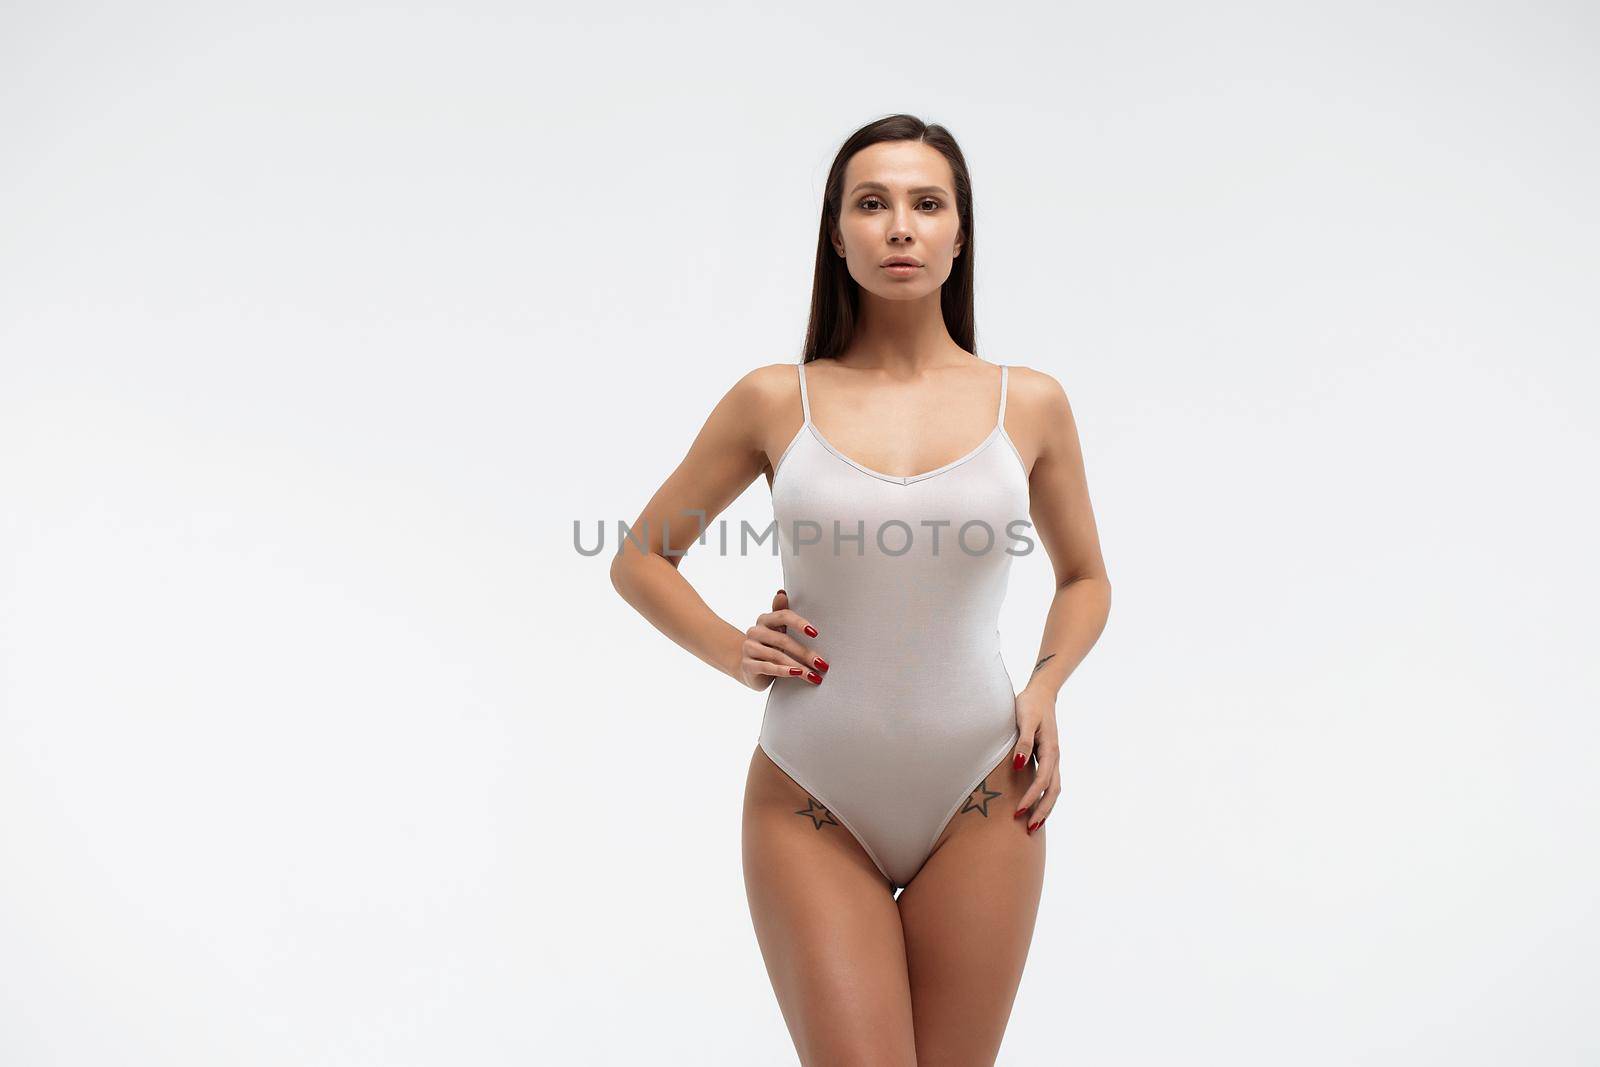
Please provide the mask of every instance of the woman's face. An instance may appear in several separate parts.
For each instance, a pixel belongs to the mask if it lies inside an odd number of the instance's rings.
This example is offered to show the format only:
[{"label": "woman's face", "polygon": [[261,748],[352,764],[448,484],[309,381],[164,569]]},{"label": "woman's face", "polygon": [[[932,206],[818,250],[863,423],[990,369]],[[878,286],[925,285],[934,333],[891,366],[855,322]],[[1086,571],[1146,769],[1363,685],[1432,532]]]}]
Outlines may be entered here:
[{"label": "woman's face", "polygon": [[[864,289],[885,299],[908,300],[936,293],[949,276],[962,246],[951,165],[939,151],[917,141],[888,141],[874,144],[857,152],[846,164],[838,229],[833,238],[835,252],[844,256],[850,274]],[[894,257],[907,257],[919,265],[896,269],[883,262]]]}]

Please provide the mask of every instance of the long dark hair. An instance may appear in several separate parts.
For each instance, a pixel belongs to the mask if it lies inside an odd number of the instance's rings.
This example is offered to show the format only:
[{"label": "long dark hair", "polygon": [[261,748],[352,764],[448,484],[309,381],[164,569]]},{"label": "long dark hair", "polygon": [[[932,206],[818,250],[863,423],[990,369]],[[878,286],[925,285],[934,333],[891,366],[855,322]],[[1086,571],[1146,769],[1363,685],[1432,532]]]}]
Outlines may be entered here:
[{"label": "long dark hair", "polygon": [[973,293],[974,237],[970,176],[961,148],[947,129],[906,114],[896,114],[873,121],[850,135],[841,146],[828,173],[824,193],[809,320],[801,363],[840,355],[850,343],[858,320],[860,293],[843,257],[838,256],[830,240],[842,210],[843,181],[847,162],[860,150],[877,142],[904,140],[920,141],[941,152],[950,163],[962,242],[961,254],[954,259],[950,276],[942,287],[940,297],[944,322],[952,339],[963,349],[976,354]]}]

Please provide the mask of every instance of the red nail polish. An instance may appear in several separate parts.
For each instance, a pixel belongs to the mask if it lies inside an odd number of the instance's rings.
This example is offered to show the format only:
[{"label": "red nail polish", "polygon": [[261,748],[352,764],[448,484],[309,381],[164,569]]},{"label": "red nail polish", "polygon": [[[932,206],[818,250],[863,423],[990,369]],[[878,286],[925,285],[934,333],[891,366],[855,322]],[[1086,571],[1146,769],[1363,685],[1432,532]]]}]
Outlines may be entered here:
[{"label": "red nail polish", "polygon": [[818,630],[808,624],[804,628],[804,632],[809,636],[814,637],[818,636]]},{"label": "red nail polish", "polygon": [[1014,770],[1021,770],[1026,764],[1026,756],[1021,753],[1017,753],[1014,759],[1013,766]]},{"label": "red nail polish", "polygon": [[822,680],[821,676],[814,672],[809,672],[805,677],[814,684],[820,684]]},{"label": "red nail polish", "polygon": [[784,594],[785,590],[780,588],[777,592],[780,594]]},{"label": "red nail polish", "polygon": [[803,669],[798,667],[793,667],[789,669],[790,676],[797,676],[804,673]]},{"label": "red nail polish", "polygon": [[827,662],[821,658],[818,657],[814,659],[814,665],[822,671],[828,670],[829,666]]},{"label": "red nail polish", "polygon": [[1029,832],[1031,833],[1037,828],[1039,824],[1038,822],[1034,822],[1029,825]]},{"label": "red nail polish", "polygon": [[1014,818],[1018,818],[1021,817],[1027,813],[1028,808],[1022,808],[1015,812]]}]

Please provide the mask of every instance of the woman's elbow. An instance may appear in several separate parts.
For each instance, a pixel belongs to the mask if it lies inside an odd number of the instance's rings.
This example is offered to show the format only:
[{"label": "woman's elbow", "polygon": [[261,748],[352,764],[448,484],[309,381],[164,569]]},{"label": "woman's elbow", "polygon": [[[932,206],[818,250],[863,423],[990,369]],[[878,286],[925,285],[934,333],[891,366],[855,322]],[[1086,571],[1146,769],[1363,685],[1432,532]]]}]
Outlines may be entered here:
[{"label": "woman's elbow", "polygon": [[633,587],[631,573],[633,562],[625,551],[619,551],[613,558],[609,568],[610,581],[615,591],[625,600],[630,600],[630,591]]}]

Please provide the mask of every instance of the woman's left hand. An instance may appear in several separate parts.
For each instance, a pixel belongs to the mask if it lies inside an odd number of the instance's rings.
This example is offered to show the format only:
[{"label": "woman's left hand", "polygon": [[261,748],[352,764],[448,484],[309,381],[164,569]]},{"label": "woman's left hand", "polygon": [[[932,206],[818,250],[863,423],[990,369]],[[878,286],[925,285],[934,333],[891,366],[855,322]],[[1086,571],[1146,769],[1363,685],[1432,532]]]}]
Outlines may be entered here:
[{"label": "woman's left hand", "polygon": [[1052,809],[1061,791],[1060,763],[1061,752],[1058,735],[1054,694],[1032,691],[1026,688],[1015,699],[1020,736],[1013,765],[1017,770],[1026,769],[1030,755],[1037,759],[1037,767],[1031,783],[1024,793],[1017,817],[1030,808],[1028,832],[1032,832],[1039,827]]}]

